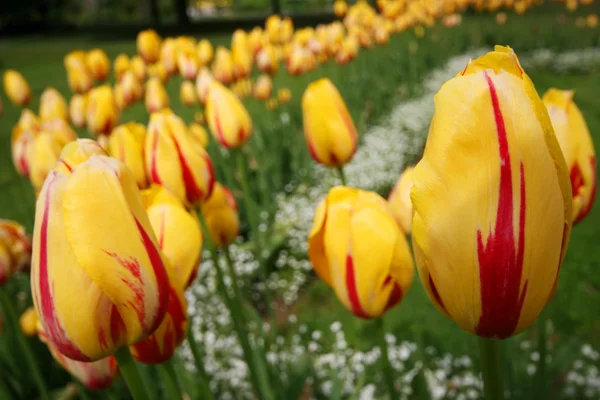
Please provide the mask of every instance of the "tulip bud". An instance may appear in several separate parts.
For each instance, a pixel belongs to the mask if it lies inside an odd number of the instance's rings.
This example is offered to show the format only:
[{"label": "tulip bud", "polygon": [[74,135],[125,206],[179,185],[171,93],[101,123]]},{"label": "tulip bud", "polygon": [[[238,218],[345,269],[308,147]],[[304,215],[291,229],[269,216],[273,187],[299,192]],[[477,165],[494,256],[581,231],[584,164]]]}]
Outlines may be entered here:
[{"label": "tulip bud", "polygon": [[123,85],[117,82],[114,86],[113,90],[113,94],[115,101],[116,106],[119,111],[122,111],[127,108],[129,104],[125,101],[124,93],[123,89]]},{"label": "tulip bud", "polygon": [[94,88],[90,91],[88,99],[87,117],[86,120],[88,130],[94,135],[105,134],[109,134],[117,124],[120,118],[120,113],[117,107],[111,86],[106,85]]},{"label": "tulip bud", "polygon": [[67,120],[67,103],[63,96],[55,88],[47,88],[42,92],[40,99],[39,113],[42,121],[57,118]]},{"label": "tulip bud", "polygon": [[86,62],[88,69],[91,73],[92,77],[97,81],[104,81],[108,77],[110,70],[110,61],[107,56],[105,52],[101,49],[93,49],[87,53],[86,58]]},{"label": "tulip bud", "polygon": [[310,84],[303,95],[302,104],[304,127],[304,133],[311,156],[316,161],[329,167],[339,167],[350,161],[357,149],[357,132],[351,117],[339,92],[329,79],[324,78]]},{"label": "tulip bud", "polygon": [[127,71],[122,77],[121,81],[119,85],[121,87],[124,105],[128,106],[140,100],[144,93],[144,89],[141,82],[135,75],[132,71]]},{"label": "tulip bud", "polygon": [[278,91],[277,96],[280,103],[285,104],[290,102],[292,97],[292,94],[289,88],[280,88]]},{"label": "tulip bud", "polygon": [[143,59],[146,63],[151,64],[156,62],[159,60],[161,47],[161,38],[155,30],[151,29],[149,29],[139,32],[136,40],[137,50],[138,53]]},{"label": "tulip bud", "polygon": [[121,53],[115,58],[113,67],[115,75],[116,82],[120,82],[124,74],[131,69],[130,59],[128,55]]},{"label": "tulip bud", "polygon": [[271,97],[272,91],[272,81],[269,75],[264,74],[259,76],[254,87],[254,96],[259,100],[266,100]]},{"label": "tulip bud", "polygon": [[168,77],[168,75],[162,64],[158,63],[148,66],[148,70],[147,71],[150,78],[154,78],[158,79],[161,83],[165,83]]},{"label": "tulip bud", "polygon": [[209,141],[209,137],[207,131],[203,126],[198,123],[193,123],[189,125],[189,130],[192,136],[201,147],[205,149],[208,145]]},{"label": "tulip bud", "polygon": [[246,33],[243,30],[239,29],[234,32],[232,43],[232,56],[234,77],[239,80],[248,77],[251,71],[252,67],[253,58],[248,45]]},{"label": "tulip bud", "polygon": [[143,153],[146,133],[146,129],[144,125],[137,123],[132,122],[119,126],[114,129],[108,139],[108,153],[113,157],[119,160],[127,166],[132,173],[134,179],[140,189],[144,188],[148,185],[145,168]]},{"label": "tulip bud", "polygon": [[279,15],[274,14],[268,17],[265,23],[265,29],[268,35],[269,39],[272,43],[278,43],[280,36],[281,19]]},{"label": "tulip bud", "polygon": [[126,166],[116,159],[107,157],[102,149],[92,140],[79,140],[66,146],[56,167],[48,176],[37,202],[34,232],[31,280],[34,304],[38,313],[49,343],[65,356],[78,361],[94,361],[110,355],[123,346],[134,344],[146,337],[158,327],[166,312],[169,293],[169,282],[161,254],[132,174]]},{"label": "tulip bud", "polygon": [[596,194],[596,166],[595,151],[589,130],[581,112],[573,100],[574,91],[570,91],[555,89],[549,89],[542,98],[547,109],[559,144],[563,153],[570,176],[573,200],[573,218],[574,224],[580,222],[591,210]]},{"label": "tulip bud", "polygon": [[166,38],[163,42],[161,49],[160,57],[160,61],[167,75],[171,75],[175,73],[177,69],[177,43],[175,39],[171,38]]},{"label": "tulip bud", "polygon": [[145,64],[143,59],[139,56],[135,56],[131,58],[130,65],[130,69],[133,73],[137,79],[138,81],[142,82],[146,80],[147,72],[146,64]]},{"label": "tulip bud", "polygon": [[25,232],[25,228],[13,221],[0,219],[0,285],[2,285],[17,271],[27,268],[31,260],[31,243],[29,238]]},{"label": "tulip bud", "polygon": [[209,127],[213,136],[220,144],[229,149],[241,146],[250,136],[252,132],[252,122],[246,109],[240,99],[232,93],[229,89],[214,80],[210,85],[206,107],[206,116]]},{"label": "tulip bud", "polygon": [[212,241],[218,248],[224,248],[228,246],[235,240],[239,233],[240,225],[237,206],[235,199],[231,192],[225,187],[216,182],[212,195],[206,202],[202,204],[202,213],[206,221],[207,227]]},{"label": "tulip bud", "polygon": [[31,90],[29,85],[22,74],[14,70],[5,70],[3,77],[3,82],[5,93],[12,103],[18,106],[23,107],[28,104],[31,99]]},{"label": "tulip bud", "polygon": [[182,119],[170,112],[152,113],[148,127],[145,144],[145,160],[150,182],[164,186],[183,202],[195,205],[205,201],[210,195],[213,189],[214,181],[214,172],[212,163],[207,153],[192,137]]},{"label": "tulip bud", "polygon": [[299,46],[294,46],[290,55],[287,61],[287,67],[288,73],[295,76],[303,74],[313,69],[316,65],[316,60],[314,55],[311,51],[306,48]]},{"label": "tulip bud", "polygon": [[402,230],[406,234],[410,234],[412,226],[412,204],[410,198],[410,190],[413,184],[412,179],[414,168],[412,167],[407,167],[403,172],[388,197],[388,202],[393,215]]},{"label": "tulip bud", "polygon": [[187,106],[191,106],[197,103],[196,94],[196,89],[194,85],[191,81],[183,81],[180,88],[180,100],[183,105]]},{"label": "tulip bud", "polygon": [[334,3],[333,7],[334,9],[334,13],[338,18],[342,18],[346,15],[348,7],[346,2],[343,0],[336,0]]},{"label": "tulip bud", "polygon": [[20,318],[19,322],[21,330],[26,337],[33,337],[37,335],[37,326],[39,319],[34,307],[29,307],[23,313]]},{"label": "tulip bud", "polygon": [[261,72],[270,74],[272,75],[276,73],[279,67],[279,61],[276,56],[275,51],[272,45],[266,45],[259,50],[256,57],[256,61],[257,67]]},{"label": "tulip bud", "polygon": [[343,305],[357,316],[363,318],[376,318],[400,302],[410,287],[414,274],[413,263],[408,244],[405,237],[397,225],[385,200],[375,193],[344,187],[334,187],[317,208],[314,221],[308,240],[308,252],[309,258],[317,274],[332,288]]},{"label": "tulip bud", "polygon": [[61,152],[66,143],[63,139],[49,131],[42,131],[35,135],[31,145],[27,148],[30,172],[29,173],[29,178],[37,194],[40,191],[47,176],[54,167],[59,158]]},{"label": "tulip bud", "polygon": [[187,47],[180,49],[177,58],[177,63],[179,72],[184,79],[194,79],[197,74],[199,66],[195,49],[192,47]]},{"label": "tulip bud", "polygon": [[36,115],[28,109],[24,109],[21,114],[19,121],[12,132],[11,144],[11,148],[13,163],[18,173],[23,176],[29,177],[31,166],[29,147],[33,142],[35,135],[40,131],[40,122]]},{"label": "tulip bud", "polygon": [[208,90],[213,79],[212,75],[209,69],[203,68],[199,73],[196,79],[196,94],[197,92],[199,102],[203,105],[205,105],[207,96],[208,94]]},{"label": "tulip bud", "polygon": [[414,211],[412,231],[414,251],[421,279],[430,299],[439,310],[452,319],[464,330],[483,337],[503,339],[523,331],[531,325],[554,292],[571,231],[572,207],[568,172],[546,110],[529,78],[522,69],[514,52],[508,47],[496,46],[495,51],[469,63],[463,71],[442,86],[435,98],[436,107],[423,157],[414,169],[411,196]]},{"label": "tulip bud", "polygon": [[227,85],[233,81],[234,75],[233,64],[232,57],[230,51],[223,47],[219,46],[216,51],[215,61],[212,66],[212,73],[214,78],[225,85]]},{"label": "tulip bud", "polygon": [[169,107],[169,98],[166,90],[164,86],[161,81],[156,78],[152,78],[147,81],[146,85],[145,102],[146,108],[149,113],[153,113]]},{"label": "tulip bud", "polygon": [[211,42],[205,39],[203,39],[198,42],[197,47],[197,54],[199,63],[201,67],[205,67],[212,61],[213,57],[213,48]]},{"label": "tulip bud", "polygon": [[64,59],[64,64],[67,71],[67,76],[70,89],[76,93],[86,93],[92,86],[93,82],[93,78],[92,74],[88,68],[86,61],[86,55],[83,51],[77,50],[66,55]]}]

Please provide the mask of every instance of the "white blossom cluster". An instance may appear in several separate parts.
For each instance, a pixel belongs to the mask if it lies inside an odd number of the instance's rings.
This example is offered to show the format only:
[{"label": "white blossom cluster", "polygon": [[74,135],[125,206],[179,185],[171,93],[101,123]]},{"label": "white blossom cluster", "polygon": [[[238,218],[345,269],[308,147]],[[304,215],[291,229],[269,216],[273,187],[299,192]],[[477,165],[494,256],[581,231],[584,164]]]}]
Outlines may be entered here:
[{"label": "white blossom cluster", "polygon": [[587,48],[557,53],[548,49],[540,49],[533,52],[530,56],[523,59],[522,64],[525,69],[539,69],[548,70],[558,74],[577,73],[588,73],[600,70],[600,49],[596,48]]}]

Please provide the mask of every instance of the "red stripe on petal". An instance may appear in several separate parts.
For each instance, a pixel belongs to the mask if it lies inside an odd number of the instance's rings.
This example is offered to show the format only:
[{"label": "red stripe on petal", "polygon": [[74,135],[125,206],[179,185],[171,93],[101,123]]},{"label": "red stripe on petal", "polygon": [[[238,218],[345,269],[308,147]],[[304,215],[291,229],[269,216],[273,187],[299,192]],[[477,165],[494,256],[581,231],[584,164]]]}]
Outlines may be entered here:
[{"label": "red stripe on petal", "polygon": [[194,204],[204,200],[204,194],[201,188],[197,184],[195,180],[194,176],[188,164],[186,159],[182,153],[180,146],[178,142],[175,137],[171,133],[171,138],[176,149],[181,168],[182,177],[186,193],[186,197],[189,203]]},{"label": "red stripe on petal", "polygon": [[217,138],[220,144],[229,149],[231,147],[227,142],[224,135],[222,128],[217,106],[216,103],[214,108],[215,122],[215,127],[217,132]]},{"label": "red stripe on petal", "polygon": [[[594,156],[590,156],[590,162],[592,170],[592,179],[590,183],[592,186],[591,195],[589,200],[587,204],[586,203],[575,218],[574,223],[575,224],[579,222],[590,212],[592,207],[595,200],[597,188],[596,179],[596,161]],[[576,163],[571,171],[571,178],[573,197],[577,196],[581,187],[584,185],[584,179],[580,169]]]},{"label": "red stripe on petal", "polygon": [[355,273],[352,256],[349,253],[346,258],[346,285],[348,294],[348,298],[351,306],[352,312],[359,317],[368,319],[370,316],[366,314],[361,305],[356,285],[355,277]]},{"label": "red stripe on petal", "polygon": [[434,282],[430,274],[428,280],[429,281],[429,285],[433,295],[438,304],[443,310],[447,312],[447,310]]},{"label": "red stripe on petal", "polygon": [[512,335],[517,326],[527,287],[526,281],[521,294],[520,290],[523,268],[526,202],[524,166],[520,163],[520,203],[518,231],[518,239],[516,244],[513,219],[514,215],[513,192],[511,162],[506,129],[495,86],[488,73],[484,72],[490,92],[496,125],[499,146],[500,164],[500,181],[498,207],[495,226],[484,243],[481,230],[477,232],[477,249],[480,271],[482,313],[475,332],[483,337],[494,337],[502,339]]},{"label": "red stripe on petal", "polygon": [[158,139],[159,132],[155,127],[154,129],[152,146],[151,155],[151,169],[150,173],[152,182],[158,184],[163,184],[159,174],[157,165],[157,161]]}]

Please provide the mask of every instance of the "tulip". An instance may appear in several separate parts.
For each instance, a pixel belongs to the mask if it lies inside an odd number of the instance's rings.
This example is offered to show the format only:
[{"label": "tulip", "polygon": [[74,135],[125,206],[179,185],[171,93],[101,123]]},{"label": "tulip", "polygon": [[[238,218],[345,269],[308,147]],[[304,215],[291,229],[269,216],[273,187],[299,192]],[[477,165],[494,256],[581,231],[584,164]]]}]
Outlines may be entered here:
[{"label": "tulip", "polygon": [[212,66],[212,73],[215,79],[226,85],[232,82],[234,77],[233,63],[232,58],[230,51],[225,48],[221,46],[217,48],[216,53],[215,60]]},{"label": "tulip", "polygon": [[120,82],[124,74],[131,69],[131,65],[130,60],[128,55],[121,53],[115,58],[113,67],[115,75],[116,82]]},{"label": "tulip", "polygon": [[31,243],[29,237],[26,235],[24,227],[15,222],[7,220],[0,219],[0,285],[2,285],[17,271],[28,268],[31,258]]},{"label": "tulip", "polygon": [[183,105],[187,106],[191,106],[197,103],[196,94],[196,89],[194,84],[190,81],[183,81],[180,88],[180,100]]},{"label": "tulip", "polygon": [[67,75],[69,87],[73,92],[81,94],[89,91],[93,83],[93,77],[91,72],[88,68],[86,60],[86,55],[83,51],[77,50],[66,55],[64,59],[64,64],[67,71]]},{"label": "tulip", "polygon": [[31,90],[29,85],[21,73],[11,69],[4,71],[3,80],[4,89],[7,96],[12,103],[18,106],[23,107],[28,104],[31,99]]},{"label": "tulip", "polygon": [[275,53],[275,51],[272,45],[266,45],[259,50],[256,56],[256,61],[257,67],[261,72],[270,74],[272,75],[276,73],[279,67],[279,61]]},{"label": "tulip", "polygon": [[412,259],[407,241],[394,219],[385,200],[376,194],[346,187],[334,187],[317,208],[308,241],[308,254],[315,271],[323,281],[333,288],[338,298],[344,306],[357,316],[363,318],[373,318],[378,317],[401,301],[412,282],[414,272]]},{"label": "tulip", "polygon": [[119,111],[122,111],[127,108],[129,104],[126,101],[124,95],[123,85],[120,83],[116,83],[114,86],[113,90],[113,94],[115,101],[116,106]]},{"label": "tulip", "polygon": [[211,72],[208,68],[204,68],[200,70],[196,79],[196,91],[198,98],[199,102],[203,105],[205,105],[207,96],[208,94],[208,90],[213,79]]},{"label": "tulip", "polygon": [[158,239],[159,244],[163,253],[169,262],[171,274],[170,275],[172,283],[177,281],[176,287],[186,288],[191,284],[197,273],[202,245],[202,234],[198,220],[194,214],[190,213],[178,199],[162,186],[153,185],[148,189],[143,191],[142,195],[149,218],[151,224]]},{"label": "tulip", "polygon": [[280,103],[285,104],[290,102],[292,97],[292,94],[289,88],[280,88],[277,93],[277,97]]},{"label": "tulip", "polygon": [[169,107],[169,98],[166,90],[164,86],[160,80],[156,78],[152,78],[146,82],[145,100],[145,104],[146,108],[149,113],[153,113]]},{"label": "tulip", "polygon": [[130,69],[138,80],[138,81],[142,82],[146,80],[147,70],[146,64],[145,64],[143,59],[139,56],[135,56],[131,58],[130,63]]},{"label": "tulip", "polygon": [[385,28],[381,27],[382,28],[377,28],[375,31],[375,42],[380,45],[383,45],[388,43],[389,39],[389,33]]},{"label": "tulip", "polygon": [[67,121],[68,106],[64,98],[55,88],[46,88],[42,93],[40,99],[40,105],[39,112],[41,121],[57,118],[60,118]]},{"label": "tulip", "polygon": [[144,93],[144,89],[141,82],[132,71],[127,71],[123,76],[120,85],[122,92],[124,103],[127,106],[132,104],[138,101],[143,97]]},{"label": "tulip", "polygon": [[316,66],[316,60],[313,53],[306,48],[299,46],[295,46],[287,62],[287,68],[288,72],[292,75],[300,75],[312,69]]},{"label": "tulip", "polygon": [[311,156],[316,161],[329,167],[340,167],[351,160],[357,148],[357,132],[351,117],[339,92],[329,79],[324,78],[310,84],[303,95],[302,104],[304,127],[304,133]]},{"label": "tulip", "polygon": [[168,75],[162,64],[158,63],[155,64],[151,65],[149,65],[147,70],[149,77],[158,79],[161,83],[165,83],[168,77]]},{"label": "tulip", "polygon": [[145,188],[148,184],[145,168],[143,153],[146,133],[146,129],[144,125],[133,122],[118,126],[114,129],[108,139],[108,143],[107,147],[109,155],[119,160],[129,168],[135,181],[140,189]]},{"label": "tulip", "polygon": [[19,322],[21,330],[26,337],[33,337],[37,335],[37,325],[39,319],[35,310],[34,307],[29,307],[23,313],[20,318]]},{"label": "tulip", "polygon": [[104,51],[100,49],[93,49],[87,53],[86,58],[86,62],[88,69],[91,73],[94,80],[99,81],[103,81],[107,78],[110,71],[110,61],[108,57]]},{"label": "tulip", "polygon": [[94,88],[89,92],[88,103],[86,118],[87,129],[94,135],[105,134],[109,134],[117,124],[120,118],[120,114],[116,104],[113,92],[111,87],[107,85]]},{"label": "tulip", "polygon": [[334,13],[338,18],[342,18],[346,15],[348,8],[348,6],[346,2],[342,0],[336,0],[333,5]]},{"label": "tulip", "polygon": [[197,53],[199,64],[203,67],[209,65],[213,58],[213,48],[211,43],[207,39],[203,39],[198,42],[197,47]]},{"label": "tulip", "polygon": [[253,56],[257,54],[258,52],[265,44],[263,32],[261,28],[257,26],[253,28],[248,35],[248,46]]},{"label": "tulip", "polygon": [[11,144],[11,148],[13,163],[18,173],[23,176],[29,177],[31,166],[30,167],[31,162],[29,148],[33,142],[35,135],[40,131],[40,123],[34,113],[27,109],[22,112],[19,122],[12,132]]},{"label": "tulip", "polygon": [[160,55],[160,61],[167,75],[171,75],[175,73],[177,69],[177,43],[175,39],[171,38],[166,38],[163,42]]},{"label": "tulip", "polygon": [[276,109],[277,108],[279,104],[277,99],[275,98],[269,98],[266,103],[266,108],[271,111]]},{"label": "tulip", "polygon": [[198,71],[199,65],[195,48],[191,47],[183,47],[179,52],[177,58],[177,63],[179,72],[184,79],[194,79],[196,76]]},{"label": "tulip", "polygon": [[410,190],[412,186],[412,177],[414,169],[413,167],[407,167],[402,173],[400,177],[390,193],[388,198],[388,202],[393,215],[402,230],[406,234],[410,234],[412,226],[412,204],[410,198]]},{"label": "tulip", "polygon": [[170,112],[152,113],[149,123],[145,143],[145,162],[150,182],[164,186],[176,196],[180,201],[194,205],[199,204],[207,199],[213,190],[214,180],[214,172],[212,163],[207,153],[193,138],[182,119]]},{"label": "tulip", "polygon": [[193,123],[189,125],[189,130],[191,134],[198,144],[200,144],[202,148],[206,148],[209,142],[209,138],[208,134],[206,130],[203,126],[198,123]]},{"label": "tulip", "polygon": [[268,36],[271,43],[278,43],[280,38],[281,20],[280,15],[272,15],[267,18],[265,25],[265,30]]},{"label": "tulip", "polygon": [[80,128],[85,126],[86,120],[86,115],[88,95],[76,94],[72,96],[69,105],[69,116],[71,121],[73,125]]},{"label": "tulip", "polygon": [[79,140],[66,146],[55,169],[50,172],[37,201],[34,231],[31,282],[34,303],[50,345],[69,358],[79,361],[95,361],[112,354],[122,347],[136,343],[146,337],[158,327],[166,312],[169,293],[169,282],[160,251],[131,172],[124,164],[106,154],[96,143],[90,140]]},{"label": "tulip", "polygon": [[271,97],[272,91],[272,81],[269,75],[264,74],[259,76],[254,87],[254,96],[259,100],[266,100]]},{"label": "tulip", "polygon": [[63,148],[67,143],[59,136],[48,131],[42,131],[36,134],[31,144],[27,149],[27,157],[29,165],[29,178],[36,193],[39,193],[47,176],[54,167],[59,158],[61,152]]},{"label": "tulip", "polygon": [[77,134],[69,124],[64,120],[60,118],[56,118],[51,120],[45,121],[41,124],[41,130],[49,132],[56,137],[56,139],[61,141],[63,145],[77,139]]},{"label": "tulip", "polygon": [[233,242],[239,234],[240,226],[237,205],[234,197],[228,189],[220,184],[216,183],[212,194],[208,200],[202,204],[202,213],[205,219],[212,243],[219,248],[225,248]]},{"label": "tulip", "polygon": [[495,51],[469,63],[465,69],[441,88],[435,99],[436,110],[432,121],[423,159],[415,166],[411,196],[414,210],[412,226],[413,246],[421,280],[431,300],[438,309],[457,323],[462,329],[485,338],[505,338],[523,331],[531,325],[554,292],[560,267],[566,251],[571,228],[572,206],[568,172],[547,113],[529,78],[522,69],[514,52],[509,48],[497,46]]},{"label": "tulip", "polygon": [[138,33],[136,41],[137,49],[138,54],[141,56],[146,63],[151,64],[156,62],[159,60],[161,47],[161,38],[155,30],[151,29],[147,29]]},{"label": "tulip", "polygon": [[252,132],[252,122],[246,109],[240,99],[232,93],[229,89],[214,80],[210,85],[206,107],[206,116],[209,127],[213,136],[220,144],[229,149],[240,147],[250,136]]},{"label": "tulip", "polygon": [[543,95],[543,101],[547,109],[570,174],[573,200],[573,222],[578,223],[591,211],[596,194],[596,166],[595,151],[589,130],[581,112],[573,100],[574,91],[569,90],[550,89]]}]

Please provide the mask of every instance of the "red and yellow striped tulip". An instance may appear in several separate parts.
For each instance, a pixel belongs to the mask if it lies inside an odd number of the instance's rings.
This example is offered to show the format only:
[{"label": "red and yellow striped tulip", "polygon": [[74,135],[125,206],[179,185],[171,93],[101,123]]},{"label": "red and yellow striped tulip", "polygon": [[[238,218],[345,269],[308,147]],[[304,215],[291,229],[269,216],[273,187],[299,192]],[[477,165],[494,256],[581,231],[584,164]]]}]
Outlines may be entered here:
[{"label": "red and yellow striped tulip", "polygon": [[136,102],[141,100],[144,94],[144,88],[142,82],[136,76],[132,70],[125,72],[120,82],[117,86],[121,88],[122,99],[124,108]]},{"label": "red and yellow striped tulip", "polygon": [[269,75],[265,74],[261,74],[258,78],[254,86],[254,96],[259,100],[263,101],[269,99],[271,96],[273,88],[272,85],[272,81]]},{"label": "red and yellow striped tulip", "polygon": [[378,317],[401,301],[412,283],[414,272],[413,262],[407,240],[395,221],[385,200],[375,193],[339,186],[331,189],[328,195],[317,207],[313,224],[308,240],[308,252],[309,258],[316,272],[323,281],[333,288],[340,302],[355,315],[362,318],[373,318]]},{"label": "red and yellow striped tulip", "polygon": [[160,111],[169,107],[169,97],[165,87],[161,81],[157,78],[152,78],[146,82],[145,95],[145,105],[148,112],[152,113]]},{"label": "red and yellow striped tulip", "polygon": [[13,221],[0,219],[0,285],[2,285],[17,271],[27,268],[31,260],[31,241],[25,232],[25,228]]},{"label": "red and yellow striped tulip", "polygon": [[101,49],[94,49],[89,51],[86,55],[86,64],[94,80],[99,81],[104,81],[108,76],[110,72],[110,61],[108,57],[105,52]]},{"label": "red and yellow striped tulip", "polygon": [[215,59],[212,65],[212,73],[214,78],[220,82],[226,85],[230,84],[233,80],[234,76],[234,69],[232,57],[231,52],[227,49],[225,47],[219,46],[216,51]]},{"label": "red and yellow striped tulip", "polygon": [[520,65],[515,53],[508,47],[497,46],[494,51],[469,63],[463,71],[443,85],[435,98],[435,111],[422,160],[415,166],[411,196],[414,210],[412,232],[413,246],[421,280],[433,304],[466,331],[482,337],[503,339],[522,332],[532,324],[554,293],[571,231],[572,205],[568,170],[552,128],[549,116],[530,79]]},{"label": "red and yellow striped tulip", "polygon": [[153,64],[159,60],[162,40],[156,31],[152,29],[148,29],[139,32],[137,36],[136,42],[137,50],[138,54],[142,57],[145,62],[149,64]]},{"label": "red and yellow striped tulip", "polygon": [[34,136],[31,144],[27,149],[27,155],[29,170],[29,178],[37,194],[40,191],[48,174],[51,172],[59,158],[63,148],[67,143],[61,135],[55,133],[47,130],[43,130]]},{"label": "red and yellow striped tulip", "polygon": [[589,130],[581,112],[573,100],[574,90],[562,90],[551,88],[544,94],[543,101],[547,109],[554,128],[555,133],[564,156],[570,176],[573,200],[573,224],[580,222],[590,211],[595,200],[597,184],[595,150]]},{"label": "red and yellow striped tulip", "polygon": [[208,134],[206,130],[203,126],[198,123],[194,122],[189,125],[189,130],[192,136],[197,143],[201,145],[201,147],[206,148],[209,142],[209,138]]},{"label": "red and yellow striped tulip", "polygon": [[183,78],[188,80],[195,79],[199,68],[199,62],[197,58],[197,54],[194,47],[187,46],[180,49],[178,53],[177,60],[177,64],[179,72]]},{"label": "red and yellow striped tulip", "polygon": [[[21,118],[19,122],[12,132],[11,145],[11,150],[14,167],[21,176],[29,177],[31,166],[30,154],[29,149],[34,140],[35,136],[40,130],[39,120],[37,118],[30,110],[25,109],[21,115]],[[34,118],[30,121],[35,121],[35,123],[28,122],[28,118]]]},{"label": "red and yellow striped tulip", "polygon": [[202,210],[212,242],[218,247],[222,248],[226,247],[234,241],[239,234],[240,226],[237,205],[234,196],[226,187],[216,182],[212,195],[206,202],[202,204]]},{"label": "red and yellow striped tulip", "polygon": [[329,79],[323,78],[310,84],[303,95],[302,104],[304,127],[304,133],[311,156],[316,161],[329,167],[340,167],[351,160],[357,148],[357,132],[351,117],[339,92]]},{"label": "red and yellow striped tulip", "polygon": [[211,42],[205,39],[203,39],[198,42],[197,47],[197,54],[200,65],[202,67],[208,66],[211,62],[213,58],[214,54],[213,48]]},{"label": "red and yellow striped tulip", "polygon": [[194,83],[187,81],[183,81],[180,87],[180,100],[183,105],[187,106],[191,106],[197,103],[196,93],[196,89]]},{"label": "red and yellow striped tulip", "polygon": [[86,125],[89,131],[94,135],[109,134],[117,124],[120,118],[120,112],[117,106],[112,88],[106,84],[95,88],[90,91],[88,98],[88,104],[86,118]]},{"label": "red and yellow striped tulip", "polygon": [[34,231],[31,282],[34,303],[50,345],[69,358],[80,361],[95,361],[110,355],[121,347],[136,343],[149,335],[158,327],[166,312],[169,294],[169,280],[159,248],[136,184],[130,170],[118,160],[108,157],[98,144],[90,140],[83,139],[71,143],[65,147],[55,169],[50,172],[37,201]]},{"label": "red and yellow striped tulip", "polygon": [[85,126],[86,122],[86,115],[88,95],[86,94],[74,94],[71,99],[69,103],[69,116],[71,123],[75,126],[80,128]]},{"label": "red and yellow striped tulip", "polygon": [[220,144],[229,149],[240,147],[243,144],[248,140],[252,132],[252,122],[246,109],[240,99],[230,90],[216,81],[212,81],[210,85],[206,106],[206,116],[207,122],[213,136]]},{"label": "red and yellow striped tulip", "polygon": [[138,187],[142,189],[148,186],[148,182],[146,174],[144,158],[144,147],[146,132],[146,127],[140,123],[132,122],[118,126],[114,129],[108,139],[108,144],[107,149],[110,156],[119,160],[129,168]]},{"label": "red and yellow striped tulip", "polygon": [[68,108],[65,98],[55,89],[50,87],[45,89],[42,93],[40,98],[39,113],[41,121],[50,120],[57,118],[67,120],[68,116]]},{"label": "red and yellow striped tulip", "polygon": [[278,71],[279,67],[279,60],[272,45],[268,44],[259,50],[256,56],[256,61],[257,67],[261,72],[266,73],[273,75]]},{"label": "red and yellow striped tulip", "polygon": [[120,82],[124,74],[131,69],[130,57],[126,54],[121,53],[115,58],[113,67],[116,81]]},{"label": "red and yellow striped tulip", "polygon": [[400,177],[390,193],[388,197],[388,201],[391,211],[402,230],[406,234],[410,234],[412,227],[412,203],[410,197],[411,188],[413,184],[412,179],[414,167],[407,167],[402,173]]},{"label": "red and yellow striped tulip", "polygon": [[5,70],[3,77],[3,83],[5,92],[10,101],[17,106],[24,107],[31,101],[31,90],[29,85],[21,73],[14,70]]},{"label": "red and yellow striped tulip", "polygon": [[205,105],[207,96],[208,96],[208,92],[210,85],[213,80],[213,76],[208,68],[204,68],[200,70],[196,79],[196,90],[199,102],[203,105]]},{"label": "red and yellow striped tulip", "polygon": [[131,58],[130,63],[130,69],[134,74],[138,81],[143,82],[146,80],[147,74],[147,68],[145,63],[143,59],[139,56],[135,56]]},{"label": "red and yellow striped tulip", "polygon": [[145,142],[145,157],[146,169],[150,182],[164,186],[170,191],[181,201],[186,204],[198,205],[207,199],[212,192],[215,178],[212,162],[207,153],[192,137],[182,119],[170,112],[158,112],[151,115]]}]

